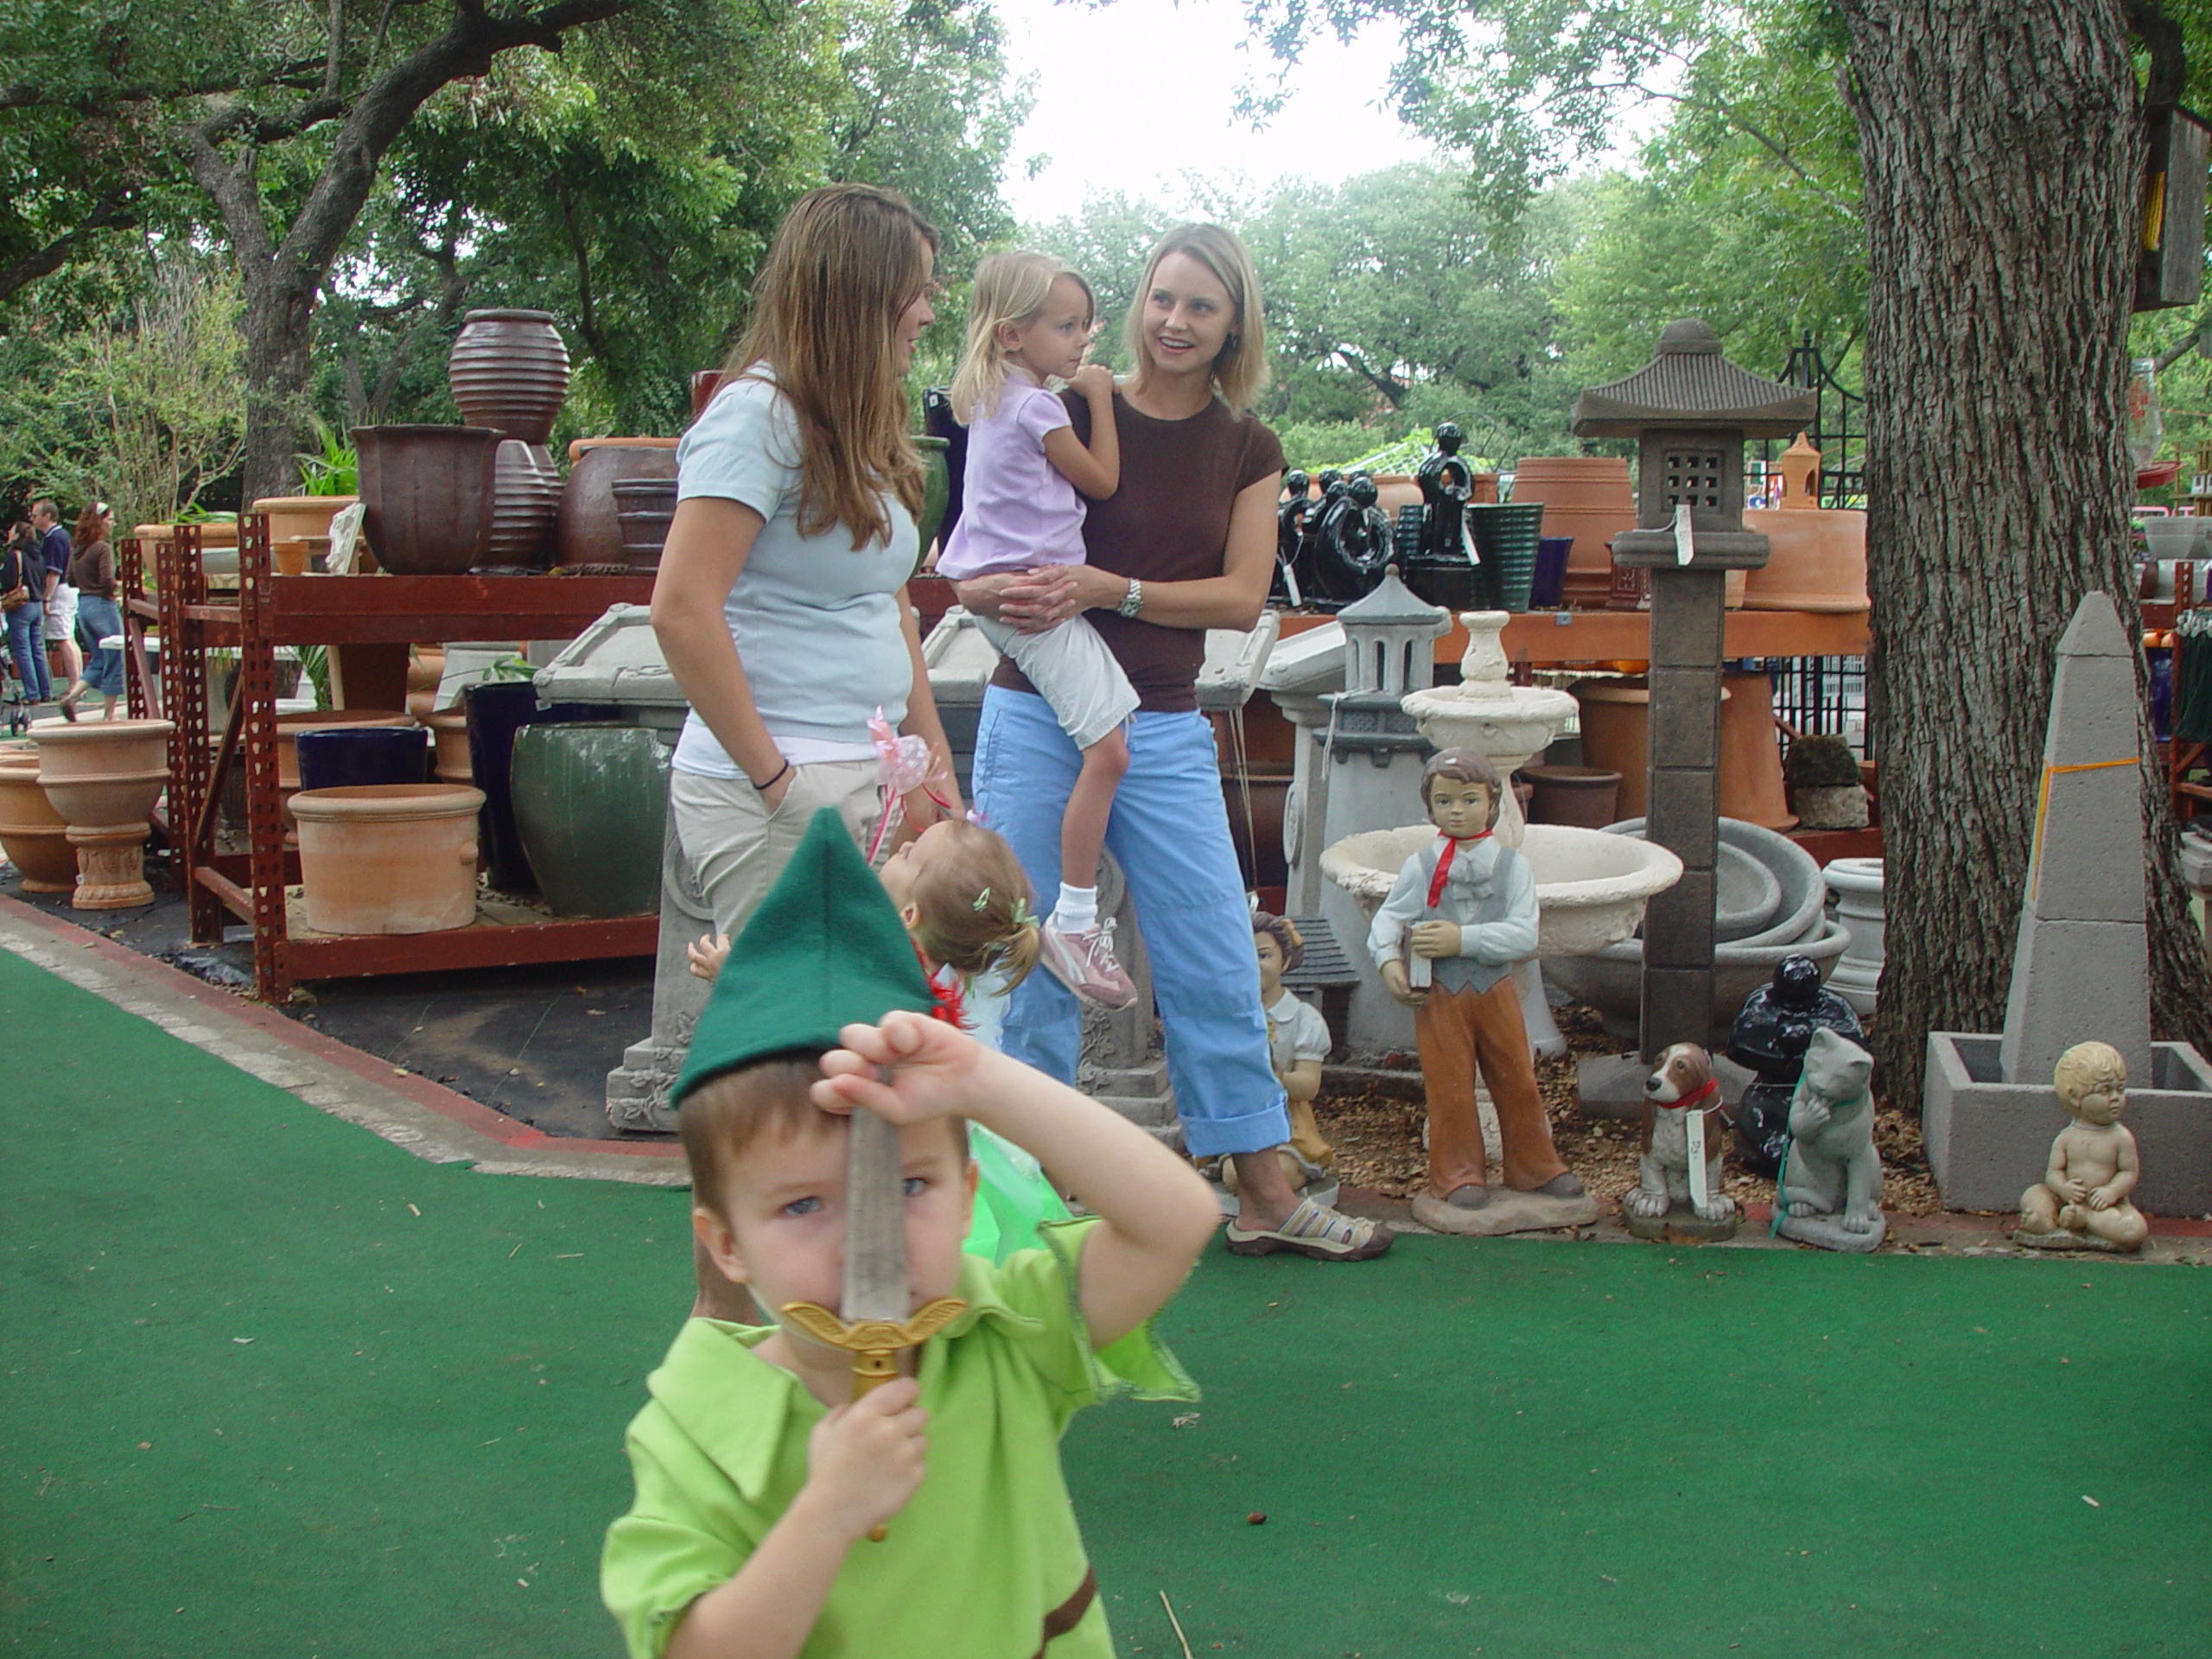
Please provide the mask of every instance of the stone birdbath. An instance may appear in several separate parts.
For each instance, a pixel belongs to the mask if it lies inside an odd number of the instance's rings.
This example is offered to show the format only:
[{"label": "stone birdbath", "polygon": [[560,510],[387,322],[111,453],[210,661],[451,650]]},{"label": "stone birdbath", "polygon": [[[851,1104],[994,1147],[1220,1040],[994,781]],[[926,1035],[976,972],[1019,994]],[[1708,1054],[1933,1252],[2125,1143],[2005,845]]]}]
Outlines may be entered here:
[{"label": "stone birdbath", "polygon": [[[1634,936],[1650,896],[1672,886],[1683,872],[1680,858],[1656,843],[1571,825],[1525,825],[1520,851],[1529,860],[1535,881],[1540,915],[1536,958],[1516,967],[1516,974],[1535,973],[1535,960],[1593,955]],[[1322,855],[1323,872],[1355,899],[1370,918],[1389,893],[1407,858],[1436,835],[1433,826],[1425,823],[1346,836]],[[1541,1054],[1564,1054],[1567,1046],[1544,1009],[1539,976],[1537,1009],[1542,1012],[1541,1030],[1523,994],[1524,1016],[1531,1020],[1529,1036]]]}]

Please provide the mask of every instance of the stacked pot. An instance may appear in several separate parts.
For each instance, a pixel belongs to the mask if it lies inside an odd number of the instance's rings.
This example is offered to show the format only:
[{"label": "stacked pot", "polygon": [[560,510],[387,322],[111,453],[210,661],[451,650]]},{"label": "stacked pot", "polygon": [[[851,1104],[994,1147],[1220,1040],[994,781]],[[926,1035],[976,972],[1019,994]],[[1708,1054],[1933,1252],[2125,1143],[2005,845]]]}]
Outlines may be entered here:
[{"label": "stacked pot", "polygon": [[149,813],[168,781],[168,741],[175,726],[167,720],[136,719],[72,722],[53,718],[34,723],[30,734],[38,747],[38,781],[55,811],[67,822],[66,839],[77,853],[73,908],[115,909],[150,904],[154,896],[143,872],[143,843],[150,831]]},{"label": "stacked pot", "polygon": [[1572,537],[1560,600],[1569,607],[1603,607],[1611,584],[1611,543],[1616,534],[1636,526],[1637,513],[1628,462],[1618,457],[1545,456],[1522,458],[1516,470],[1513,489],[1515,502],[1543,504],[1542,535],[1551,537]]}]

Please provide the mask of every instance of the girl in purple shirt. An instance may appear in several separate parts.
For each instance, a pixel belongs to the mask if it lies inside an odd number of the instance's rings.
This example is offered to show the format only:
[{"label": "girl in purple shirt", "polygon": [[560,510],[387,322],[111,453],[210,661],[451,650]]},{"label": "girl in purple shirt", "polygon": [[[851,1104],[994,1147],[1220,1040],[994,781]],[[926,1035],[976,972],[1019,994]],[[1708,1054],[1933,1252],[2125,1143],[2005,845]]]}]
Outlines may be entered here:
[{"label": "girl in purple shirt", "polygon": [[[1089,286],[1076,271],[1040,253],[1009,251],[986,257],[975,273],[965,349],[950,394],[955,416],[969,428],[962,514],[937,564],[938,574],[954,580],[1084,561],[1083,494],[1101,501],[1114,495],[1120,478],[1111,372],[1083,360],[1093,332],[1095,303]],[[1075,994],[1110,1008],[1128,1007],[1137,993],[1112,951],[1112,922],[1097,917],[1096,877],[1116,790],[1129,765],[1125,726],[1140,701],[1126,674],[1089,622],[1079,613],[1042,632],[1026,633],[979,616],[977,627],[1025,673],[1082,754],[1082,768],[1062,817],[1061,892],[1043,931],[1041,962]],[[1089,445],[1077,437],[1062,399],[1045,384],[1058,378],[1086,399],[1091,417]]]}]

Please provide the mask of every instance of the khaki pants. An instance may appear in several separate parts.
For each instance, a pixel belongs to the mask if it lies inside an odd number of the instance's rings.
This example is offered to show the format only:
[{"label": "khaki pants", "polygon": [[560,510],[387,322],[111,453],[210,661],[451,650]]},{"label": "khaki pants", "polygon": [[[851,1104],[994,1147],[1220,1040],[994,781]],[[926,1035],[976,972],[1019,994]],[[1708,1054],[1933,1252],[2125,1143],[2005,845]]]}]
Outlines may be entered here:
[{"label": "khaki pants", "polygon": [[781,874],[818,809],[836,808],[861,846],[880,816],[877,761],[871,760],[795,766],[788,789],[773,813],[764,811],[760,794],[745,778],[724,779],[678,771],[671,774],[670,801],[679,839],[707,898],[716,931],[734,938]]},{"label": "khaki pants", "polygon": [[1486,1159],[1474,1090],[1478,1066],[1498,1115],[1503,1144],[1503,1179],[1508,1188],[1532,1191],[1567,1170],[1554,1147],[1534,1070],[1532,1052],[1510,975],[1486,991],[1433,989],[1416,1015],[1416,1029],[1429,1121],[1429,1185],[1435,1196],[1446,1197],[1460,1186],[1485,1185]]}]

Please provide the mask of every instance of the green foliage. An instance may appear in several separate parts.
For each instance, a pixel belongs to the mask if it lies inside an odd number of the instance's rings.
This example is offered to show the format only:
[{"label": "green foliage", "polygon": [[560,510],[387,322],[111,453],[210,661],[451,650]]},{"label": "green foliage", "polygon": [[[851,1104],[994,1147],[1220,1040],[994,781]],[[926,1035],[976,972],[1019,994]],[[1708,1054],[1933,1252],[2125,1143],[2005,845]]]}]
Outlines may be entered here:
[{"label": "green foliage", "polygon": [[359,492],[359,461],[357,448],[318,416],[312,422],[319,447],[318,452],[300,454],[296,457],[300,466],[303,493],[309,496],[356,495]]},{"label": "green foliage", "polygon": [[236,467],[245,432],[240,284],[226,267],[172,247],[142,260],[110,262],[105,279],[133,296],[102,315],[79,315],[73,304],[54,317],[34,307],[0,342],[0,473],[72,505],[96,497],[111,502],[120,525],[171,520],[194,509],[203,489]]}]

